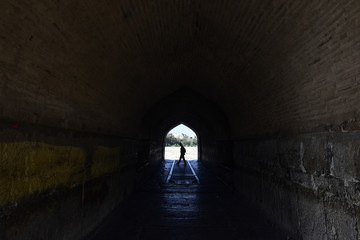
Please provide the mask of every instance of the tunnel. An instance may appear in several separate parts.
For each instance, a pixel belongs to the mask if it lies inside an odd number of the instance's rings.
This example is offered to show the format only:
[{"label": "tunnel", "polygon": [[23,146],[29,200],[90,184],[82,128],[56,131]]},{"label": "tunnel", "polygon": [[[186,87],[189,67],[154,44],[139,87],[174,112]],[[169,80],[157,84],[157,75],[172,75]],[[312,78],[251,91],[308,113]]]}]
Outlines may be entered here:
[{"label": "tunnel", "polygon": [[[171,0],[40,1],[2,0],[0,7],[0,239],[89,239],[147,184],[153,181],[160,168],[168,169],[168,162],[164,161],[164,137],[171,128],[182,123],[192,128],[199,137],[199,160],[194,169],[199,172],[199,189],[209,176],[227,189],[219,196],[215,189],[205,188],[215,197],[230,196],[251,203],[259,214],[257,218],[284,233],[284,239],[359,239],[360,173],[360,2],[356,0],[320,0],[316,1],[260,0]],[[236,231],[242,226],[232,225],[231,229]],[[237,205],[235,199],[228,207]],[[182,239],[201,239],[188,236]],[[215,204],[212,209],[221,209]]]}]

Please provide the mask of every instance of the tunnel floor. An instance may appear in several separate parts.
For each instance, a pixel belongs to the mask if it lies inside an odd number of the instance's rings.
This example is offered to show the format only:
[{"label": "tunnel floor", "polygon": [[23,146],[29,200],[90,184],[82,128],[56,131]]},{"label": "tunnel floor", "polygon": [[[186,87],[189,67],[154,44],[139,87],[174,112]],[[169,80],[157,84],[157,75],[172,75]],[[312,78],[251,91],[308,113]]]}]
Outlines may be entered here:
[{"label": "tunnel floor", "polygon": [[[286,235],[274,227],[255,206],[250,203],[227,187],[214,176],[198,161],[192,161],[185,167],[183,162],[178,166],[171,160],[165,160],[161,164],[154,177],[143,186],[133,195],[125,200],[121,205],[105,222],[97,231],[92,239],[100,240],[107,239],[165,239],[170,240],[183,239],[286,239]],[[169,179],[169,174],[173,165],[172,177]],[[193,170],[198,178],[193,175]]]}]

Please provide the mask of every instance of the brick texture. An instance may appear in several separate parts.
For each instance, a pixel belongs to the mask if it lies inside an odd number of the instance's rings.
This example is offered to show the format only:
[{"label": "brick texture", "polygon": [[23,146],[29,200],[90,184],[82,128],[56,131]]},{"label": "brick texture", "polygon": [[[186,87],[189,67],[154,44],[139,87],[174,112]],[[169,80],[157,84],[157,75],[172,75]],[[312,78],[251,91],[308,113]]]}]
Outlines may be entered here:
[{"label": "brick texture", "polygon": [[141,117],[158,101],[183,86],[192,88],[220,105],[229,116],[235,137],[280,133],[319,131],[331,129],[340,131],[343,127],[351,129],[359,129],[359,112],[356,106],[359,98],[360,3],[356,0],[324,1],[233,1],[229,0],[195,1],[144,1],[108,0],[104,2],[88,1],[83,3],[50,1],[43,3],[19,0],[2,2],[0,8],[0,64],[0,117],[66,128],[133,135]]}]

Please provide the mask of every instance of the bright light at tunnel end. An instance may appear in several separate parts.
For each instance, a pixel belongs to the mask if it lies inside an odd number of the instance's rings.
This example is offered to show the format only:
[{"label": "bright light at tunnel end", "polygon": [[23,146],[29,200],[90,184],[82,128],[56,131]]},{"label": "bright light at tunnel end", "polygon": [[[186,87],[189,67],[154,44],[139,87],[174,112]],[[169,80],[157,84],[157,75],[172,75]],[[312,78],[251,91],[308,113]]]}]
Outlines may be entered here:
[{"label": "bright light at tunnel end", "polygon": [[164,159],[169,160],[179,160],[180,154],[180,149],[179,142],[183,143],[186,150],[185,159],[188,161],[194,161],[198,160],[198,138],[195,132],[190,128],[183,124],[179,124],[168,132],[165,137],[164,142],[165,151],[164,152]]}]

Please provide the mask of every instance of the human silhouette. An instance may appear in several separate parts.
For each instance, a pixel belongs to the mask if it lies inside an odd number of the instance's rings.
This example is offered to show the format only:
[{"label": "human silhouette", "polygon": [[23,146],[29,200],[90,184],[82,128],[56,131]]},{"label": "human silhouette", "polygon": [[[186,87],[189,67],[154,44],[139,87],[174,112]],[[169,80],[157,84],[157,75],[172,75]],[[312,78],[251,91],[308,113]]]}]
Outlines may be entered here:
[{"label": "human silhouette", "polygon": [[179,165],[181,161],[182,158],[185,164],[186,167],[187,162],[186,164],[185,156],[186,150],[182,144],[181,141],[179,144],[181,148],[180,149],[180,157],[178,163],[177,161],[177,165]]}]

